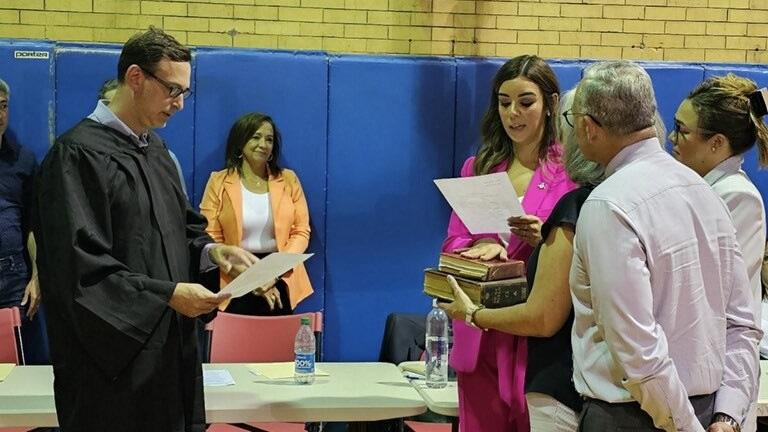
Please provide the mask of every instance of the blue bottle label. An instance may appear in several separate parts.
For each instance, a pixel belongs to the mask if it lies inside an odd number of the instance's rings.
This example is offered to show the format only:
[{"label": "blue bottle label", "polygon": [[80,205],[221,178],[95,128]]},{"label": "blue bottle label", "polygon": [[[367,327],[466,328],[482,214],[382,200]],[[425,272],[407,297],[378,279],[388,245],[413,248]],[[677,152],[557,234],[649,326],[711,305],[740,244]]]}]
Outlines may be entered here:
[{"label": "blue bottle label", "polygon": [[315,359],[314,353],[297,353],[295,357],[295,372],[304,374],[309,373],[315,373]]}]

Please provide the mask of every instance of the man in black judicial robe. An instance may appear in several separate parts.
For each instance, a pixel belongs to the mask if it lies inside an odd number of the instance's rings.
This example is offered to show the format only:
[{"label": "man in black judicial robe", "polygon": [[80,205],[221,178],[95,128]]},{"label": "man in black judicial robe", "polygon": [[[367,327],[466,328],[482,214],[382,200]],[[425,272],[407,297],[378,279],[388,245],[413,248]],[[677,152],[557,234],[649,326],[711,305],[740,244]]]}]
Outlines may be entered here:
[{"label": "man in black judicial robe", "polygon": [[170,116],[183,107],[183,97],[189,93],[190,51],[160,30],[151,29],[130,39],[123,48],[118,66],[119,90],[109,107],[100,102],[93,114],[59,137],[43,162],[38,179],[36,236],[38,241],[39,275],[48,321],[55,378],[54,386],[58,420],[63,431],[116,431],[149,432],[204,431],[205,417],[201,370],[194,317],[214,310],[228,296],[211,292],[195,282],[207,261],[236,275],[257,259],[239,248],[213,244],[205,232],[206,219],[192,210],[183,192],[174,165],[161,139],[150,128],[162,127]]}]

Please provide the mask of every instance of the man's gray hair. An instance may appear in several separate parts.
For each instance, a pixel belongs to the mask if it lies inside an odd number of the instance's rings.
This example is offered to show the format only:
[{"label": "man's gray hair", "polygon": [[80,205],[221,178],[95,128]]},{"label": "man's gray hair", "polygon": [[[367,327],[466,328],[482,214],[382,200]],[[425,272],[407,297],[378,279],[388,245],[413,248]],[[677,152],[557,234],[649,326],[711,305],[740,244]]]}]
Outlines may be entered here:
[{"label": "man's gray hair", "polygon": [[6,97],[10,97],[10,88],[8,84],[3,80],[0,77],[0,93],[6,94],[5,95]]},{"label": "man's gray hair", "polygon": [[626,135],[649,127],[654,126],[657,107],[651,80],[647,72],[637,64],[626,60],[595,63],[586,68],[583,77],[578,86],[578,91],[576,97],[576,104],[581,112],[590,115],[600,123],[603,128],[616,135]]},{"label": "man's gray hair", "polygon": [[660,114],[657,109],[654,118],[654,123],[656,135],[663,149],[667,140],[667,130],[662,118]]},{"label": "man's gray hair", "polygon": [[[565,154],[564,164],[567,172],[572,181],[582,186],[599,184],[604,178],[604,168],[597,163],[586,159],[580,149],[577,142],[577,138],[573,128],[565,121],[559,121],[558,141],[564,146]],[[561,118],[564,112],[572,108],[575,92],[574,88],[562,94],[558,110],[558,119],[562,120]]]}]

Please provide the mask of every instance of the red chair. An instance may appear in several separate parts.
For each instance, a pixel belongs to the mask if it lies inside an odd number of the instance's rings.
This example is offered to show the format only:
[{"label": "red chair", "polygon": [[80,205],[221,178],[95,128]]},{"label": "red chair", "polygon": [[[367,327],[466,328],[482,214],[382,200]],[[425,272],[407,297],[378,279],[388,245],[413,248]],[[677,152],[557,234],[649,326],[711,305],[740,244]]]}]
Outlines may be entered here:
[{"label": "red chair", "polygon": [[[210,363],[249,363],[294,361],[294,338],[301,324],[301,317],[310,316],[310,325],[315,335],[317,343],[317,353],[321,353],[322,312],[316,312],[283,316],[256,316],[242,315],[219,312],[216,318],[206,327],[211,331],[210,354]],[[245,429],[250,431],[265,432],[303,432],[306,425],[295,423],[252,423],[235,425],[213,424],[207,430],[211,432],[232,432]],[[258,341],[258,343],[243,343],[244,340]]]},{"label": "red chair", "polygon": [[408,420],[404,422],[408,431],[417,432],[449,432],[453,431],[451,423],[431,423]]},{"label": "red chair", "polygon": [[[0,363],[7,363],[22,364],[24,363],[22,347],[22,342],[20,330],[21,322],[20,310],[16,307],[4,308],[0,309]],[[25,432],[31,430],[28,428],[0,428],[0,432]]]},{"label": "red chair", "polygon": [[[210,361],[214,363],[249,363],[294,361],[294,342],[295,336],[301,324],[301,317],[310,316],[310,324],[319,342],[322,329],[322,313],[318,312],[281,316],[258,316],[242,315],[219,312],[216,317],[207,327],[211,332]],[[259,342],[254,344],[243,344],[244,337]]]},{"label": "red chair", "polygon": [[[305,432],[305,428],[304,424],[294,423],[253,423],[249,424],[213,424],[208,427],[207,432],[243,432],[243,430],[254,432]],[[6,432],[6,431],[0,428],[0,432]],[[8,431],[11,432],[17,432],[15,431]]]},{"label": "red chair", "polygon": [[16,307],[4,308],[0,309],[0,363],[5,363],[24,364],[20,329],[21,323],[20,310]]}]

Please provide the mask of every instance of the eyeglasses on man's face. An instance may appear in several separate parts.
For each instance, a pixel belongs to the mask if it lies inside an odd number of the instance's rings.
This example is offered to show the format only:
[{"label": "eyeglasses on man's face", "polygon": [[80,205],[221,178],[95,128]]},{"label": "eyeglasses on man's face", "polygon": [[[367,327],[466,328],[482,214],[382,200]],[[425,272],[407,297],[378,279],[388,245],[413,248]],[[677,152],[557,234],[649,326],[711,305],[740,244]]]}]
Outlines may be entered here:
[{"label": "eyeglasses on man's face", "polygon": [[185,89],[175,84],[170,83],[158,77],[153,73],[141,67],[141,69],[144,73],[152,78],[165,87],[169,91],[169,95],[172,99],[181,96],[186,99],[192,94],[192,90],[189,88]]},{"label": "eyeglasses on man's face", "polygon": [[598,126],[602,126],[600,122],[596,119],[591,114],[585,113],[574,112],[573,109],[569,109],[562,114],[566,122],[571,128],[575,128],[574,123],[575,125],[575,116],[587,116],[591,118]]}]

